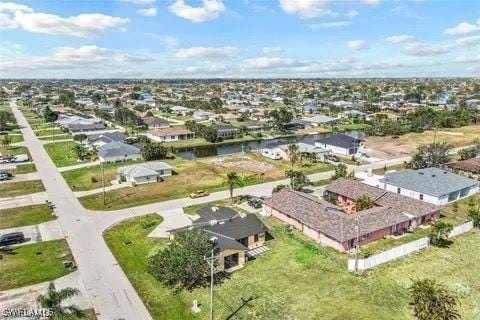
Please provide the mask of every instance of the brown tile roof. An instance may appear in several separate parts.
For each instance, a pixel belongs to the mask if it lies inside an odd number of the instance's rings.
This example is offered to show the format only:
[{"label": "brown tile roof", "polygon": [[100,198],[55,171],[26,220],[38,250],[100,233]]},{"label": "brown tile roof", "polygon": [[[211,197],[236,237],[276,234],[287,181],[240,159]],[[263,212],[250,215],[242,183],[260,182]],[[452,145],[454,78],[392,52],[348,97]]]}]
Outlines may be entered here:
[{"label": "brown tile roof", "polygon": [[158,137],[164,136],[167,136],[181,134],[193,134],[193,132],[184,128],[180,127],[169,127],[171,128],[157,129],[152,129],[147,132]]},{"label": "brown tile roof", "polygon": [[[265,200],[266,205],[299,221],[303,224],[341,242],[356,238],[356,232],[355,228],[358,222],[360,236],[397,224],[408,221],[414,216],[422,216],[440,209],[440,207],[363,184],[357,180],[339,179],[327,186],[326,189],[349,197],[355,198],[366,193],[376,200],[376,204],[380,206],[352,214],[347,214],[339,207],[317,197],[288,189],[281,190]],[[343,192],[335,192],[340,190]]]}]

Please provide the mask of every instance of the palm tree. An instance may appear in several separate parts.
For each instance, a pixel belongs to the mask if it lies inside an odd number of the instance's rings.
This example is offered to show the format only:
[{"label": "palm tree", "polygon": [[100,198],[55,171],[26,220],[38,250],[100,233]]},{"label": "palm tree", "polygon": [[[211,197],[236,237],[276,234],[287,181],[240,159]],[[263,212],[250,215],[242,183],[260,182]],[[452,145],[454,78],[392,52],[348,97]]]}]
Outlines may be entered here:
[{"label": "palm tree", "polygon": [[231,171],[227,173],[226,178],[226,184],[228,185],[230,194],[231,201],[233,202],[233,191],[235,186],[239,187],[243,187],[244,183],[243,179],[235,172],[233,171]]},{"label": "palm tree", "polygon": [[5,149],[9,149],[8,148],[11,142],[11,140],[8,134],[7,134],[5,135],[4,136],[4,137],[2,141],[2,145]]},{"label": "palm tree", "polygon": [[52,315],[49,319],[62,319],[69,316],[85,317],[85,313],[74,305],[62,306],[63,301],[73,297],[80,294],[80,291],[77,289],[68,287],[60,290],[56,290],[54,283],[50,281],[46,294],[42,294],[37,297],[37,303],[43,308],[48,308],[53,310]]},{"label": "palm tree", "polygon": [[293,170],[294,165],[298,160],[300,156],[299,148],[298,144],[289,144],[287,148],[287,154],[291,164],[291,170]]},{"label": "palm tree", "polygon": [[438,319],[447,320],[456,320],[461,318],[457,310],[458,298],[447,289],[446,287],[432,279],[425,279],[421,280],[415,280],[409,289],[411,294],[412,300],[411,304],[413,307],[414,314],[418,320],[434,320]]}]

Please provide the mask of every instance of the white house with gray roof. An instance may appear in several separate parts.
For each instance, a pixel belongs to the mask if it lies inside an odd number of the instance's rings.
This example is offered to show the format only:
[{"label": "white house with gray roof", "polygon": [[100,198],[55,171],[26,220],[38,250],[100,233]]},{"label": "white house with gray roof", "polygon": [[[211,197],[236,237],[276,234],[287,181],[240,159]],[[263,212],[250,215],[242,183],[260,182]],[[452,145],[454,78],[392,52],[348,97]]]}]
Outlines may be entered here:
[{"label": "white house with gray roof", "polygon": [[130,183],[133,185],[145,183],[156,182],[161,181],[163,177],[172,175],[173,168],[165,162],[157,161],[152,162],[148,162],[136,164],[120,167],[117,170],[117,175],[119,183],[125,182]]},{"label": "white house with gray roof", "polygon": [[380,179],[380,188],[419,200],[438,205],[444,205],[456,200],[470,196],[479,192],[479,186],[480,182],[460,175],[455,174],[449,171],[436,168],[427,168],[416,170],[404,170],[396,172],[387,173],[384,178]]}]

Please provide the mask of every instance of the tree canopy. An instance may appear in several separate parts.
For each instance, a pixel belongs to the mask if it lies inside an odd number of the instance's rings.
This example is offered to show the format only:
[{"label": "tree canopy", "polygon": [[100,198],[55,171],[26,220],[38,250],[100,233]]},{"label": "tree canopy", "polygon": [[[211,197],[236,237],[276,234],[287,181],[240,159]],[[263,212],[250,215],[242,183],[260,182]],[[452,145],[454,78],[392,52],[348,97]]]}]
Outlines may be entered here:
[{"label": "tree canopy", "polygon": [[444,143],[433,143],[419,146],[416,151],[413,155],[411,161],[407,165],[408,168],[413,169],[420,169],[432,167],[439,167],[449,162],[450,160],[449,153],[448,153],[451,147],[447,144],[443,142]]}]

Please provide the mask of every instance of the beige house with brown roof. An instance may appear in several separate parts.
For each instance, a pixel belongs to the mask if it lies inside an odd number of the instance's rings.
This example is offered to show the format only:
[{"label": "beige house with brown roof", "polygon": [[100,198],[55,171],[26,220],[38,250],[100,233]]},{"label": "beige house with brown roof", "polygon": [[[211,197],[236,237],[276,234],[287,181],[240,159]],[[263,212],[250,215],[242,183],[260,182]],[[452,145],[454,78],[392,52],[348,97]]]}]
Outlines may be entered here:
[{"label": "beige house with brown roof", "polygon": [[147,137],[155,141],[162,142],[175,141],[193,139],[195,138],[195,133],[187,129],[180,127],[169,127],[171,128],[159,129],[152,129],[147,132]]}]

